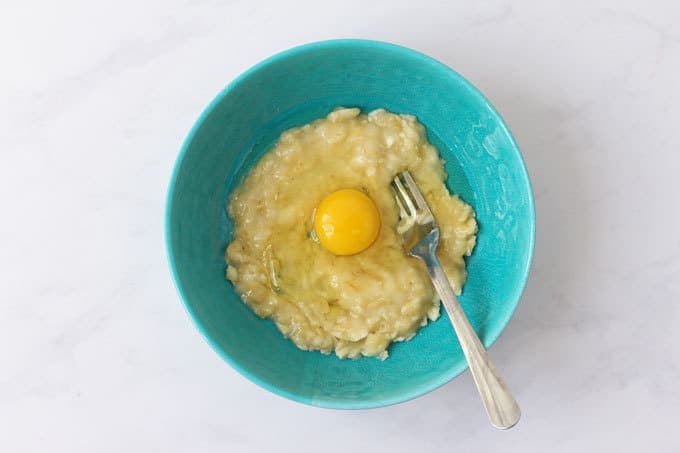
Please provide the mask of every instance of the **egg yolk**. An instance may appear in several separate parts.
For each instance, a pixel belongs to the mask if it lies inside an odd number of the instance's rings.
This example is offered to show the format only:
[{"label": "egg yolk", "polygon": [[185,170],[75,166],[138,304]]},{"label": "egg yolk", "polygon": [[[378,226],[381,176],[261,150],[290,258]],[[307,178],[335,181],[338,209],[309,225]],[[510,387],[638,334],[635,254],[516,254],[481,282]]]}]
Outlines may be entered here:
[{"label": "egg yolk", "polygon": [[336,255],[353,255],[366,249],[375,241],[380,229],[380,217],[374,202],[363,192],[353,189],[342,189],[327,195],[318,206],[314,218],[314,229],[319,241],[327,250]]}]

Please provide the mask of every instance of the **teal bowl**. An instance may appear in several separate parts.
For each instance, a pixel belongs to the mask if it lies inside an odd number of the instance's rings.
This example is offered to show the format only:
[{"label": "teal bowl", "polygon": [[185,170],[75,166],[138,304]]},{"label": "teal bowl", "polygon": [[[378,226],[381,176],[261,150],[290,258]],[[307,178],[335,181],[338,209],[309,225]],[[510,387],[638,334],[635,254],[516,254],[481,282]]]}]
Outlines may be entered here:
[{"label": "teal bowl", "polygon": [[498,113],[477,89],[450,68],[422,54],[392,44],[362,40],[332,40],[300,46],[274,56],[248,70],[221,92],[202,114],[184,142],[172,176],[167,200],[166,237],[169,261],[179,293],[191,317],[210,345],[239,372],[264,388],[295,401],[327,408],[350,409],[379,407],[412,399],[445,384],[468,367],[447,315],[421,329],[412,340],[391,345],[387,361],[370,358],[343,361],[332,355],[303,351],[283,337],[271,321],[258,318],[241,300],[225,277],[224,253],[233,228],[225,211],[229,193],[241,181],[251,166],[272,146],[283,131],[322,117],[337,106],[357,106],[366,112],[381,107],[393,112],[414,114],[426,127],[429,140],[437,147],[446,163],[449,189],[474,206],[480,227],[477,246],[468,261],[469,278],[459,299],[476,331],[487,348],[495,341],[511,317],[520,299],[529,271],[535,237],[535,215],[530,183],[518,147]]}]

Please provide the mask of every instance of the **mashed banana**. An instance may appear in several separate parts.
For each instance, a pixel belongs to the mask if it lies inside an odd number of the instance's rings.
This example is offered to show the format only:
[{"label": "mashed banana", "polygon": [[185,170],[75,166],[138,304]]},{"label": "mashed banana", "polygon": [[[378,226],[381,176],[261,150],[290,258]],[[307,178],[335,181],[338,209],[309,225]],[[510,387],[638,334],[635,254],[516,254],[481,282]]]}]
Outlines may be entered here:
[{"label": "mashed banana", "polygon": [[[436,149],[427,142],[423,126],[413,116],[393,114],[380,109],[363,116],[357,108],[337,109],[322,120],[284,132],[277,145],[261,159],[231,196],[228,209],[234,225],[234,237],[226,251],[227,275],[244,301],[260,317],[273,319],[282,333],[302,349],[336,353],[338,357],[376,356],[385,359],[390,342],[408,340],[429,320],[438,319],[440,302],[433,289],[423,263],[405,254],[395,229],[399,213],[389,184],[398,172],[408,169],[416,180],[440,226],[441,236],[438,255],[455,291],[459,294],[466,277],[464,256],[470,255],[475,244],[477,225],[472,208],[457,197],[449,194],[444,184],[446,174]],[[381,217],[381,227],[375,242],[363,252],[349,256],[334,256],[313,239],[313,213],[320,201],[329,193],[344,188],[361,189],[374,201]]]}]

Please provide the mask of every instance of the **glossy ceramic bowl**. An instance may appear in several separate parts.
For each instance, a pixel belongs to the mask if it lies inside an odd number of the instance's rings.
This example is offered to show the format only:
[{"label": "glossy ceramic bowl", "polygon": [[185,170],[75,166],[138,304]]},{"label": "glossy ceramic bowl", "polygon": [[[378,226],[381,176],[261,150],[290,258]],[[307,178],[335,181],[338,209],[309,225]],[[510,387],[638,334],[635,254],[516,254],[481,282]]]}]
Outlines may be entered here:
[{"label": "glossy ceramic bowl", "polygon": [[469,277],[460,300],[473,326],[487,347],[495,341],[515,311],[527,278],[534,246],[534,208],[529,179],[517,146],[501,117],[477,89],[448,67],[415,51],[386,43],[358,40],[335,40],[304,45],[273,56],[244,73],[219,94],[198,119],[182,147],[170,185],[167,204],[166,233],[169,261],[178,291],[196,325],[214,350],[246,377],[265,388],[290,399],[317,406],[348,409],[377,407],[405,401],[437,388],[467,369],[466,361],[445,312],[436,322],[428,324],[410,341],[391,345],[387,361],[370,358],[343,361],[334,356],[299,350],[277,330],[273,322],[256,317],[241,300],[225,277],[225,250],[233,230],[225,210],[229,193],[285,130],[322,117],[337,106],[357,106],[366,111],[381,107],[393,112],[413,114],[426,126],[428,138],[445,158],[449,189],[474,207],[480,227],[477,246],[467,262]]}]

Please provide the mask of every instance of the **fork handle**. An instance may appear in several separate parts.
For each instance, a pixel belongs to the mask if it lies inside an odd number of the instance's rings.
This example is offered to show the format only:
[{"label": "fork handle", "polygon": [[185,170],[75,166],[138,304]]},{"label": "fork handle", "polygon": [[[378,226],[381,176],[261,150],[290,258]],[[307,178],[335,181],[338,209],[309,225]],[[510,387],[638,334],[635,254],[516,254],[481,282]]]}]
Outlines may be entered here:
[{"label": "fork handle", "polygon": [[474,380],[482,399],[489,418],[493,426],[500,429],[509,429],[519,421],[521,413],[520,408],[492,363],[484,347],[465,314],[434,251],[432,250],[422,256],[427,266],[428,272],[435,288],[447,312],[467,361]]}]

